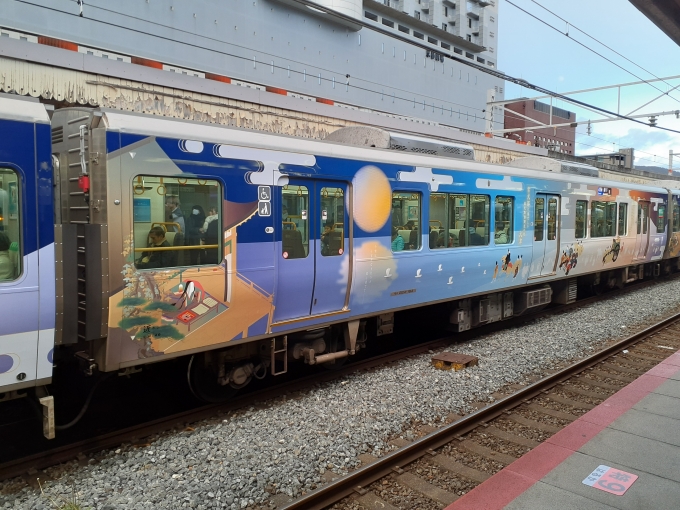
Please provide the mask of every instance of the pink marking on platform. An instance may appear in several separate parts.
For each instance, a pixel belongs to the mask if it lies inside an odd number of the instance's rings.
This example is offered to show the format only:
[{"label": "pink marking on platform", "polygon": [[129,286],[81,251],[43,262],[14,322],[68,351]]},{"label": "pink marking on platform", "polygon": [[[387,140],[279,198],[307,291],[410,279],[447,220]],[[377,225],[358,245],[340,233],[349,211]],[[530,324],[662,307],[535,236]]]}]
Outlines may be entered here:
[{"label": "pink marking on platform", "polygon": [[624,388],[544,442],[521,458],[511,464],[448,506],[445,510],[500,510],[527,490],[613,422],[668,379],[680,371],[680,350]]}]

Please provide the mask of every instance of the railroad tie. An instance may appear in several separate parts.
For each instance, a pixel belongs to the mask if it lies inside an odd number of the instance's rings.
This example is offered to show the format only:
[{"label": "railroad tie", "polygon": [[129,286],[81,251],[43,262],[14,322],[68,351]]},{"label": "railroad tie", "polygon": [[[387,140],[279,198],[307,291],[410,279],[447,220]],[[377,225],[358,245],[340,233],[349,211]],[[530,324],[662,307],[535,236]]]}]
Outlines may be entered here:
[{"label": "railroad tie", "polygon": [[590,410],[596,407],[595,405],[582,402],[578,401],[552,393],[550,393],[545,396],[549,399],[555,402],[571,406],[578,409]]},{"label": "railroad tie", "polygon": [[631,377],[633,378],[618,374],[611,374],[607,372],[595,369],[588,372],[602,378],[609,378],[613,380],[620,381],[625,384],[629,384],[637,378]]},{"label": "railroad tie", "polygon": [[510,433],[491,425],[483,429],[483,433],[489,434],[506,441],[511,442],[515,444],[532,448],[539,446],[539,442]]},{"label": "railroad tie", "polygon": [[545,407],[538,404],[527,404],[527,409],[550,416],[560,419],[566,420],[572,422],[579,418],[579,416]]},{"label": "railroad tie", "polygon": [[431,460],[434,463],[450,472],[465,478],[474,482],[481,483],[488,479],[491,475],[482,471],[469,467],[447,455],[443,454],[440,454],[433,457]]},{"label": "railroad tie", "polygon": [[517,423],[534,429],[553,434],[559,432],[563,428],[555,426],[546,424],[530,419],[524,417],[514,413],[510,413],[512,414],[506,415],[506,418]]},{"label": "railroad tie", "polygon": [[470,452],[488,459],[496,461],[505,465],[509,465],[518,458],[508,454],[497,452],[472,440],[463,440],[457,446],[464,448]]},{"label": "railroad tie", "polygon": [[397,476],[396,479],[399,483],[404,485],[424,495],[429,498],[434,500],[444,505],[448,505],[454,502],[458,497],[457,495],[444,490],[409,472],[405,472],[402,474]]},{"label": "railroad tie", "polygon": [[356,498],[355,501],[359,503],[361,506],[367,510],[374,510],[378,509],[383,510],[400,510],[386,501],[382,499],[370,490],[366,493]]},{"label": "railroad tie", "polygon": [[618,372],[623,373],[631,374],[638,377],[646,371],[644,369],[636,368],[632,368],[611,363],[607,362],[599,366],[608,370],[613,370]]},{"label": "railroad tie", "polygon": [[581,395],[587,397],[596,399],[604,401],[608,396],[601,393],[587,390],[578,387],[570,384],[565,384],[562,388],[566,391]]},{"label": "railroad tie", "polygon": [[601,388],[607,390],[617,392],[623,387],[599,381],[586,377],[579,377],[575,380],[579,383],[587,385]]}]

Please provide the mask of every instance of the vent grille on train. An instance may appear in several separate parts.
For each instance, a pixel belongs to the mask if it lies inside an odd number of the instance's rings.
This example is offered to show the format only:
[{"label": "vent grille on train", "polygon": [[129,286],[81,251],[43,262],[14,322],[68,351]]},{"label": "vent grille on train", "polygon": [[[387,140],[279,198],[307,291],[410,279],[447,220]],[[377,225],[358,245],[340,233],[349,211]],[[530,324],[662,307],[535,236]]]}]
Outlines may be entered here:
[{"label": "vent grille on train", "polygon": [[460,159],[474,160],[474,148],[465,145],[445,142],[438,140],[432,140],[395,133],[390,133],[390,143],[389,148],[392,150],[422,154],[441,156]]},{"label": "vent grille on train", "polygon": [[51,140],[53,145],[63,142],[63,126],[58,126],[54,128],[53,127],[51,134]]}]

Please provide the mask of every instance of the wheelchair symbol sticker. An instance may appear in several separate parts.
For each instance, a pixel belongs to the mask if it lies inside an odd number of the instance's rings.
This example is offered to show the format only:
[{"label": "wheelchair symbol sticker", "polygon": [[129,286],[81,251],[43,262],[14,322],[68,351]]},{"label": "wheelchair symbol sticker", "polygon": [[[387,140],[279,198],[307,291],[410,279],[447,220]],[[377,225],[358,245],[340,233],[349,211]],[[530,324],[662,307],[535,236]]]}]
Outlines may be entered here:
[{"label": "wheelchair symbol sticker", "polygon": [[258,200],[261,201],[267,201],[267,202],[271,200],[271,190],[270,186],[258,186]]}]

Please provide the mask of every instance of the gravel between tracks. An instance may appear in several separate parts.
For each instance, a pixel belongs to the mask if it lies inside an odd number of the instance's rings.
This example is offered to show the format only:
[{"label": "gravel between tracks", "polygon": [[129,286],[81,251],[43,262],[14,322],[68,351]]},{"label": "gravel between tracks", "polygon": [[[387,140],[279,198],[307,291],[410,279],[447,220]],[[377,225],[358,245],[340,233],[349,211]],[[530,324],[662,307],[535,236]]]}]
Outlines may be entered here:
[{"label": "gravel between tracks", "polygon": [[[280,493],[297,496],[322,484],[325,471],[343,474],[359,465],[358,454],[371,453],[378,456],[392,448],[387,441],[396,437],[411,438],[415,424],[442,425],[448,413],[464,414],[473,410],[471,403],[492,400],[491,394],[511,383],[518,383],[603,345],[606,341],[626,336],[659,317],[669,315],[680,307],[680,282],[674,280],[557,316],[538,320],[520,328],[510,329],[446,349],[479,357],[479,365],[459,372],[436,371],[430,364],[431,353],[415,357],[375,370],[358,373],[334,382],[313,387],[293,399],[279,399],[226,416],[194,425],[195,429],[162,436],[148,446],[136,448],[129,445],[94,456],[89,465],[81,467],[73,463],[48,470],[53,481],[43,483],[47,495],[69,497],[74,487],[83,506],[98,509],[265,508],[268,497]],[[0,508],[53,508],[41,493],[15,480],[0,484]],[[509,428],[517,432],[522,428],[513,423]]]}]

